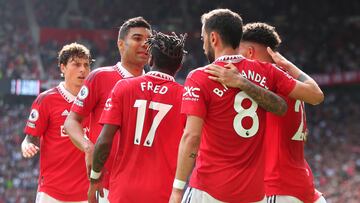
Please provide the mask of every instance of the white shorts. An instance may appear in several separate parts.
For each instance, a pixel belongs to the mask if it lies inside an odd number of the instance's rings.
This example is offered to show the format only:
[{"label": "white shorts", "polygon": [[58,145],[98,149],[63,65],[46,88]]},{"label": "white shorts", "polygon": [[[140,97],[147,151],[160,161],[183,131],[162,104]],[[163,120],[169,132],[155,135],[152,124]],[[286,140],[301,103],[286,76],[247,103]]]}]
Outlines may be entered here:
[{"label": "white shorts", "polygon": [[103,199],[99,194],[98,199],[98,203],[109,203],[108,196],[109,192],[110,191],[104,188],[103,189],[104,195]]},{"label": "white shorts", "polygon": [[[267,197],[267,203],[302,203],[304,202],[293,196],[275,195]],[[318,200],[313,203],[326,203],[326,201],[324,197],[322,195]]]},{"label": "white shorts", "polygon": [[[36,203],[86,203],[89,201],[62,201],[58,200],[43,192],[38,192],[36,198]],[[104,193],[104,197],[103,198],[99,196],[99,200],[98,203],[109,203],[108,198],[109,191],[107,189],[103,189]]]},{"label": "white shorts", "polygon": [[[195,188],[188,187],[187,190],[186,190],[181,203],[225,203],[216,199],[206,192]],[[252,203],[266,203],[266,199],[264,196],[264,199],[260,201],[254,202]]]},{"label": "white shorts", "polygon": [[43,192],[38,192],[36,197],[36,201],[34,202],[39,203],[86,203],[89,201],[62,201],[58,200]]}]

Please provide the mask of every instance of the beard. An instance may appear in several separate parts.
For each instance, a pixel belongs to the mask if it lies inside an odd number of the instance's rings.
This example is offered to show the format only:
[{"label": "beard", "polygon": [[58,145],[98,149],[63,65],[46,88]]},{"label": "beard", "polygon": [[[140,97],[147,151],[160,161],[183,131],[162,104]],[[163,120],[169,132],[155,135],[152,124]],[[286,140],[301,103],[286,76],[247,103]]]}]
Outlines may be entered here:
[{"label": "beard", "polygon": [[211,47],[211,49],[209,49],[207,54],[206,55],[209,62],[209,63],[213,63],[215,59],[215,56],[214,51]]},{"label": "beard", "polygon": [[209,62],[209,63],[213,63],[215,59],[215,55],[214,50],[211,46],[209,41],[208,44],[208,49],[206,53],[204,54],[206,55]]}]

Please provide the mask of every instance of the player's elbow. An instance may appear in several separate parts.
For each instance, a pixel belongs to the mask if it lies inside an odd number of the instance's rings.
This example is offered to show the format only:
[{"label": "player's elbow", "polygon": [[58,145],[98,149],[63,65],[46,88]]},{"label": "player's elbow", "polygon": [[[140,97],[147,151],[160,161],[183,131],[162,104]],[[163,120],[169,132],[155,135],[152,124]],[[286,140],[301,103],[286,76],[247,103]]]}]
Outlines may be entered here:
[{"label": "player's elbow", "polygon": [[65,120],[64,125],[64,131],[71,136],[71,130],[74,126],[75,125],[77,124],[81,126],[82,118],[79,116],[75,114],[77,113],[70,112],[70,113]]},{"label": "player's elbow", "polygon": [[319,88],[319,90],[313,93],[311,99],[310,97],[310,101],[308,103],[312,104],[313,105],[317,105],[323,102],[324,100],[324,94]]},{"label": "player's elbow", "polygon": [[196,148],[197,149],[199,147],[200,143],[200,138],[201,134],[194,132],[185,131],[182,138],[182,143],[192,148]]},{"label": "player's elbow", "polygon": [[67,117],[65,120],[64,125],[64,130],[68,135],[69,133],[69,129],[71,129],[71,125],[73,122],[71,118]]}]

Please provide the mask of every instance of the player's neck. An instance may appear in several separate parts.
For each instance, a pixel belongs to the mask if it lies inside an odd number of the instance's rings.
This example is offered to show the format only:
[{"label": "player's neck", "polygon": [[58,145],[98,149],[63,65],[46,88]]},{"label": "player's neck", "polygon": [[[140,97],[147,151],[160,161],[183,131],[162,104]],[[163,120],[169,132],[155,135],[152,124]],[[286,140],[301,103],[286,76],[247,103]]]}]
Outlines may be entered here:
[{"label": "player's neck", "polygon": [[135,64],[124,61],[122,61],[121,64],[126,70],[134,76],[138,76],[142,75],[144,66],[140,66],[139,64]]},{"label": "player's neck", "polygon": [[81,86],[79,86],[68,84],[70,83],[66,81],[62,84],[64,84],[64,88],[73,95],[76,96],[80,90],[81,88]]},{"label": "player's neck", "polygon": [[260,54],[256,57],[254,58],[257,60],[263,62],[274,63],[274,62],[269,54]]},{"label": "player's neck", "polygon": [[216,50],[215,51],[215,59],[216,59],[222,56],[227,55],[238,55],[239,51],[238,49],[234,49],[230,47],[227,47],[222,49]]},{"label": "player's neck", "polygon": [[161,72],[167,74],[171,76],[172,76],[176,75],[171,71],[170,71],[167,69],[162,69],[154,66],[149,70],[154,71],[156,71]]},{"label": "player's neck", "polygon": [[255,48],[254,55],[255,53],[254,59],[258,60],[262,62],[274,63],[273,59],[271,57],[267,51],[267,46],[265,45],[254,43],[253,45]]}]

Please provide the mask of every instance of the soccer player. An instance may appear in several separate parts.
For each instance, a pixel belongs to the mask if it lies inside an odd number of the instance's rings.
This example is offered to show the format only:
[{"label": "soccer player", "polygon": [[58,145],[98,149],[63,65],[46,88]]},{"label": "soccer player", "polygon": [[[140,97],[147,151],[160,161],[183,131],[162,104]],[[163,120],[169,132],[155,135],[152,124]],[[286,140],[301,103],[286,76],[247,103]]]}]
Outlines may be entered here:
[{"label": "soccer player", "polygon": [[151,71],[143,76],[119,81],[115,86],[101,116],[100,122],[104,125],[95,147],[93,164],[91,174],[91,185],[89,189],[89,202],[95,202],[95,191],[101,188],[100,176],[104,164],[109,154],[113,144],[113,138],[116,131],[120,129],[120,139],[118,152],[115,158],[110,179],[110,185],[109,198],[110,202],[132,202],[141,203],[150,202],[163,203],[168,202],[171,193],[172,183],[175,173],[178,147],[185,123],[185,116],[180,114],[183,87],[174,81],[174,76],[180,67],[184,52],[185,34],[179,37],[174,34],[170,36],[154,32],[153,36],[148,40],[149,47]]},{"label": "soccer player", "polygon": [[[65,128],[73,142],[79,149],[85,152],[88,174],[90,170],[94,145],[100,133],[102,126],[98,122],[107,100],[109,93],[116,83],[118,81],[122,79],[141,75],[144,73],[143,68],[147,62],[149,57],[147,51],[147,46],[145,43],[150,35],[150,30],[151,28],[148,22],[142,17],[135,17],[127,20],[120,28],[117,43],[121,58],[121,62],[118,62],[115,66],[99,68],[91,72],[87,78],[84,85],[79,93],[68,117],[65,122]],[[107,202],[106,198],[109,185],[110,170],[117,147],[115,145],[103,172],[103,178],[105,191],[105,197],[100,201]],[[90,135],[89,139],[83,136],[83,135],[80,123],[86,116],[90,116]],[[119,139],[117,135],[115,139]]]},{"label": "soccer player", "polygon": [[[304,104],[302,101],[285,97],[288,107],[287,113],[283,116],[278,116],[271,113],[267,113],[267,122],[265,134],[265,148],[266,152],[265,159],[265,190],[269,203],[314,203],[326,202],[319,192],[315,191],[313,180],[313,175],[309,166],[304,157],[304,147],[307,136],[307,131]],[[244,31],[242,40],[240,46],[240,53],[246,58],[268,62],[277,64],[283,68],[292,76],[303,82],[310,79],[304,76],[300,77],[303,73],[294,65],[278,53],[271,51],[278,48],[281,42],[280,37],[276,31],[275,28],[265,23],[251,23],[244,26]]]},{"label": "soccer player", "polygon": [[[266,112],[260,105],[263,101],[269,89],[283,95],[291,95],[317,104],[324,99],[320,89],[295,80],[284,72],[270,64],[246,59],[240,55],[238,47],[242,36],[242,20],[239,15],[227,9],[216,9],[202,16],[202,27],[203,47],[210,62],[222,66],[229,66],[228,63],[232,63],[241,74],[236,75],[238,80],[236,84],[238,88],[229,88],[215,81],[209,79],[215,77],[208,74],[219,71],[216,67],[210,70],[209,66],[196,69],[188,75],[185,84],[185,92],[183,96],[182,113],[187,114],[187,121],[183,136],[180,142],[177,169],[170,202],[180,202],[186,180],[189,175],[196,160],[195,166],[190,179],[190,185],[183,198],[183,202],[228,202],[232,203],[265,202],[263,144],[265,130]],[[317,94],[310,95],[306,92],[317,92]],[[260,97],[253,96],[256,92]],[[219,70],[227,68],[221,66]]]},{"label": "soccer player", "polygon": [[[22,155],[26,158],[31,158],[40,151],[40,171],[38,183],[38,191],[36,199],[36,203],[84,202],[85,203],[87,199],[87,193],[89,181],[86,175],[86,167],[84,161],[84,154],[75,147],[63,129],[63,124],[78,93],[86,77],[90,71],[90,67],[91,57],[90,52],[84,45],[73,43],[64,46],[59,53],[58,58],[58,62],[64,81],[60,83],[57,87],[50,89],[40,94],[33,103],[30,115],[23,133],[27,134],[21,145]],[[82,134],[84,134],[88,121],[85,125],[81,125]]]}]

